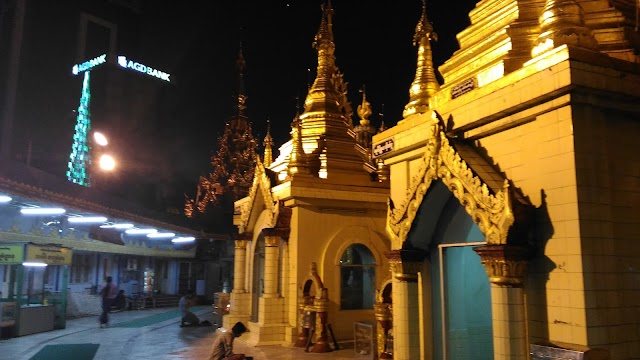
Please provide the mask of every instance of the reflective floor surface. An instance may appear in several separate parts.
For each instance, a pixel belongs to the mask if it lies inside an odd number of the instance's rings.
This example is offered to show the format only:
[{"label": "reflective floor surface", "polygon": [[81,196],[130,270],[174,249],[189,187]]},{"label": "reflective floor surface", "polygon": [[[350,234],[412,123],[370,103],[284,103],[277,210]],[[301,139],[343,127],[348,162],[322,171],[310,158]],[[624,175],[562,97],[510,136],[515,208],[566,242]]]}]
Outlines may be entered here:
[{"label": "reflective floor surface", "polygon": [[[20,337],[0,340],[0,359],[28,360],[37,354],[47,345],[74,344],[99,344],[97,351],[91,360],[136,359],[209,359],[211,345],[216,335],[215,327],[179,327],[179,318],[175,317],[146,325],[145,319],[162,319],[165,313],[176,310],[172,308],[162,308],[111,313],[111,327],[100,329],[97,317],[91,317],[68,320],[66,329],[52,331]],[[235,352],[253,356],[255,360],[316,359],[366,359],[367,357],[356,356],[353,349],[344,349],[324,354],[306,353],[302,349],[277,346],[262,346],[252,347],[242,342],[242,337],[235,341]],[[211,311],[206,309],[196,312],[200,319],[212,321]],[[126,327],[118,325],[129,324],[137,320],[140,327]],[[86,360],[81,358],[68,360]]]}]

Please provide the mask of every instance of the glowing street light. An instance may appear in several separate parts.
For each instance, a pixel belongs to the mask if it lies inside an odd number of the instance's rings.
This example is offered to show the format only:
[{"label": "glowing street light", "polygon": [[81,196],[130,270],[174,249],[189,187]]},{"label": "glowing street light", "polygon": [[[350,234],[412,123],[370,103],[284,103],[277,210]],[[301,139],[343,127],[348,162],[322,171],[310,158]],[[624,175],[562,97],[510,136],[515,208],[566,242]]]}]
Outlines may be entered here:
[{"label": "glowing street light", "polygon": [[116,164],[115,160],[111,155],[107,154],[102,154],[99,159],[99,165],[100,169],[107,171],[111,171],[115,169]]},{"label": "glowing street light", "polygon": [[96,144],[101,146],[105,146],[109,143],[105,135],[100,132],[95,131],[93,137]]},{"label": "glowing street light", "polygon": [[93,136],[94,144],[96,144],[95,151],[98,156],[98,169],[105,171],[113,171],[116,166],[116,162],[113,156],[105,152],[104,152],[102,148],[108,146],[109,142],[106,136],[102,132],[94,131]]}]

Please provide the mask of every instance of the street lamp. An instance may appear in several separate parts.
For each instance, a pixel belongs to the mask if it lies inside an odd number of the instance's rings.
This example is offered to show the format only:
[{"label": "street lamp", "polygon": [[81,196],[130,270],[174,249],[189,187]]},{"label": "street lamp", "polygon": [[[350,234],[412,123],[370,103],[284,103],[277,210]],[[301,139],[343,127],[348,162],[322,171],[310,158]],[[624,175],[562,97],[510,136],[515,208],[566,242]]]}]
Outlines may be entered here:
[{"label": "street lamp", "polygon": [[98,155],[98,165],[100,169],[106,171],[110,171],[114,170],[116,166],[116,162],[113,156],[107,153],[103,150],[109,143],[108,139],[103,133],[96,131],[93,135],[94,142],[97,146],[95,148],[96,155]]}]

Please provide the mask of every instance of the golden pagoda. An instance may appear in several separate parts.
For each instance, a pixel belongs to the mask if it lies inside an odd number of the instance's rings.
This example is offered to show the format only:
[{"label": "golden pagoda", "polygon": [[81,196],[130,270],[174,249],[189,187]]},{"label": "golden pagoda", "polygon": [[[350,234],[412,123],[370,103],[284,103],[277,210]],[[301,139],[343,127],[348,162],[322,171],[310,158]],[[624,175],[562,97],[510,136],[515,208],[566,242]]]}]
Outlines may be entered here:
[{"label": "golden pagoda", "polygon": [[[353,339],[353,322],[364,319],[373,319],[376,290],[381,286],[389,271],[385,252],[391,248],[384,232],[389,182],[379,180],[371,156],[371,150],[358,143],[351,121],[352,111],[347,99],[346,84],[336,64],[332,19],[333,8],[330,1],[322,6],[322,17],[313,45],[318,55],[317,75],[307,94],[302,112],[298,111],[291,123],[291,139],[280,147],[278,156],[271,162],[269,150],[265,149],[265,161],[258,161],[252,186],[248,196],[235,202],[234,224],[238,227],[238,239],[235,244],[234,279],[230,312],[223,320],[225,328],[239,321],[245,322],[251,331],[242,340],[254,345],[279,344],[306,347],[312,352],[327,352],[334,348],[334,341]],[[359,112],[364,120],[370,115],[364,110]],[[362,106],[370,106],[365,98]]]}]

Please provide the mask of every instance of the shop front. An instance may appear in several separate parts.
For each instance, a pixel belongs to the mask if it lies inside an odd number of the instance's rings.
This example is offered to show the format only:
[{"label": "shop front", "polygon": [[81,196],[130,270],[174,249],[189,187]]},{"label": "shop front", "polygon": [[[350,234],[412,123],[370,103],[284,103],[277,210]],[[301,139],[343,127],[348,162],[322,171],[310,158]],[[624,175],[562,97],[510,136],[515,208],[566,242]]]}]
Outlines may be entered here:
[{"label": "shop front", "polygon": [[1,244],[0,249],[0,276],[2,280],[2,289],[0,293],[0,325],[4,337],[19,336],[65,328],[66,322],[67,289],[70,265],[72,260],[72,249],[54,245],[38,245],[30,243],[16,243],[14,244]]}]

